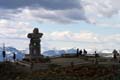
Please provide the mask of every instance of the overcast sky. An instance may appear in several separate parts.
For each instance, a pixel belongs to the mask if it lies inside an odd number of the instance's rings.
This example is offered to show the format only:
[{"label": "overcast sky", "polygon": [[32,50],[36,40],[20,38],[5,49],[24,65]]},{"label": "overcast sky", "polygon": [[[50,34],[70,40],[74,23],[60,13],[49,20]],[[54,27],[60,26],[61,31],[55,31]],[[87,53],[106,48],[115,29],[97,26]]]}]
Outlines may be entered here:
[{"label": "overcast sky", "polygon": [[7,46],[11,46],[15,47],[19,49],[23,49],[28,48],[29,41],[30,40],[26,37],[28,33],[32,32],[33,28],[38,27],[40,31],[40,32],[44,33],[44,35],[42,39],[42,49],[50,49],[55,48],[59,49],[64,48],[75,48],[77,47],[82,48],[103,49],[112,49],[116,48],[119,49],[120,47],[120,4],[119,6],[120,0],[0,0],[0,44],[2,47],[2,43],[6,43]]}]

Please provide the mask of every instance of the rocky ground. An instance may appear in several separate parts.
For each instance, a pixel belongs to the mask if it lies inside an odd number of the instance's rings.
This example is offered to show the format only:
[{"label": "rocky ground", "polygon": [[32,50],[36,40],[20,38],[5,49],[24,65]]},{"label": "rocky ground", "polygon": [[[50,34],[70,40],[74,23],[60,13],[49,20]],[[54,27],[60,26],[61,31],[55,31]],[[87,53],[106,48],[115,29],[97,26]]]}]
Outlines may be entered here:
[{"label": "rocky ground", "polygon": [[[17,63],[9,62],[1,62],[0,65],[0,80],[119,80],[120,78],[120,66],[119,62],[118,64],[110,64],[112,63],[106,64],[91,64],[93,63],[87,64],[89,63],[74,65],[72,64],[68,66],[64,66],[64,67],[54,63],[53,65],[53,63],[48,65],[48,69],[46,70],[40,70],[34,71],[31,69],[25,66],[21,65]],[[59,62],[61,62],[60,60]]]},{"label": "rocky ground", "polygon": [[1,62],[0,65],[0,80],[32,80],[32,76],[30,76],[31,74],[31,72],[27,70],[25,70],[24,66],[21,66],[15,63],[9,62]]},{"label": "rocky ground", "polygon": [[119,80],[120,78],[120,71],[119,73],[120,66],[116,65],[97,65],[93,64],[91,65],[85,64],[87,65],[83,65],[71,66],[62,68],[60,67],[52,68],[46,71],[37,71],[32,73],[34,74],[32,74],[34,78],[35,79],[40,79],[38,80],[43,79],[50,80],[48,79],[53,80]]}]

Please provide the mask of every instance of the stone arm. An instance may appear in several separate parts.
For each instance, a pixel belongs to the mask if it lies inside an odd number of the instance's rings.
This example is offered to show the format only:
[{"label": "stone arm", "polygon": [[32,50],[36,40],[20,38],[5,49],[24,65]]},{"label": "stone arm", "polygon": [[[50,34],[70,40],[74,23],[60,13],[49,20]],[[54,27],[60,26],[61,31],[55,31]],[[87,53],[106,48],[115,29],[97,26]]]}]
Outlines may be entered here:
[{"label": "stone arm", "polygon": [[39,34],[40,39],[43,35],[43,33],[39,33]]},{"label": "stone arm", "polygon": [[28,38],[32,38],[32,34],[30,32],[27,36]]},{"label": "stone arm", "polygon": [[30,33],[26,36],[29,38],[35,38],[33,39],[38,38],[38,39],[41,38],[43,35],[43,33],[34,34]]}]

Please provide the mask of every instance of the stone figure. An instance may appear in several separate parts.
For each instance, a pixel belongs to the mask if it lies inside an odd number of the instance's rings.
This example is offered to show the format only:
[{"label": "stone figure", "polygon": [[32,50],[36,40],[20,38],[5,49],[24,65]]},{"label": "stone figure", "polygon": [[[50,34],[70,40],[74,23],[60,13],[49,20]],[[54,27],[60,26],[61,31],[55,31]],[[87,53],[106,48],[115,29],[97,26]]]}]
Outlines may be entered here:
[{"label": "stone figure", "polygon": [[41,39],[40,39],[43,35],[43,33],[39,33],[39,32],[38,28],[34,28],[33,33],[29,33],[27,36],[29,39],[30,37],[30,42],[29,46],[30,56],[33,57],[39,57],[41,54],[41,44],[40,46]]}]

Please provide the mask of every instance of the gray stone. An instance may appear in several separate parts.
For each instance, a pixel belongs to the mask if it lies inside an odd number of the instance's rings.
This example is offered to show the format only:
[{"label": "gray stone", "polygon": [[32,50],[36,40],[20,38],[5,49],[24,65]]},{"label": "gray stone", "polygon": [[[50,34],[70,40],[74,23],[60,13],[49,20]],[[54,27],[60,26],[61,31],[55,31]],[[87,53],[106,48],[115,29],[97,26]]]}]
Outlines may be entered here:
[{"label": "gray stone", "polygon": [[26,36],[29,38],[30,38],[29,51],[31,58],[40,57],[41,55],[41,43],[40,45],[41,39],[39,38],[42,38],[43,34],[44,33],[39,33],[39,32],[38,28],[34,28],[33,33],[30,33]]}]

